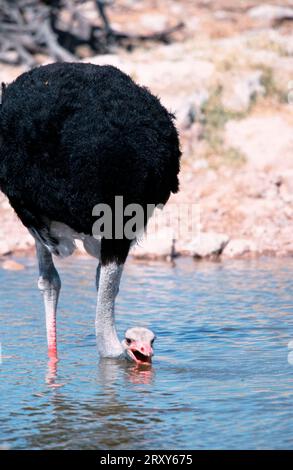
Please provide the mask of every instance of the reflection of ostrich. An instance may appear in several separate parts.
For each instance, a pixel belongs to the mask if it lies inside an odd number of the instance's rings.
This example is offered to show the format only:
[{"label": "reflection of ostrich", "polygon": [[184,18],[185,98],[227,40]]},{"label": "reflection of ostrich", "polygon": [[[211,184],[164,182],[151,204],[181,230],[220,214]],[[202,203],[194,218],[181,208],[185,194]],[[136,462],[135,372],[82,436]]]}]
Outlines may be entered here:
[{"label": "reflection of ostrich", "polygon": [[[148,362],[153,334],[143,329],[135,332],[135,336],[120,343],[115,329],[114,306],[124,263],[135,236],[131,239],[122,232],[122,236],[94,238],[92,232],[94,206],[101,203],[111,207],[113,221],[120,217],[114,206],[115,196],[123,196],[124,206],[133,203],[139,204],[145,211],[141,229],[146,225],[149,215],[146,211],[147,204],[164,204],[172,193],[177,191],[180,153],[177,132],[172,121],[172,117],[154,96],[134,83],[129,77],[114,67],[72,63],[59,63],[37,68],[22,75],[4,90],[0,114],[0,188],[6,195],[21,220],[35,238],[40,271],[39,286],[44,295],[49,356],[57,358],[56,327],[56,312],[61,283],[52,258],[52,254],[63,256],[71,255],[75,248],[75,239],[81,239],[89,253],[99,259],[96,280],[98,295],[96,319],[96,332],[98,349],[101,357],[119,357],[132,342],[130,357],[136,361]],[[129,219],[122,213],[122,229]],[[140,347],[135,354],[135,346]]]}]

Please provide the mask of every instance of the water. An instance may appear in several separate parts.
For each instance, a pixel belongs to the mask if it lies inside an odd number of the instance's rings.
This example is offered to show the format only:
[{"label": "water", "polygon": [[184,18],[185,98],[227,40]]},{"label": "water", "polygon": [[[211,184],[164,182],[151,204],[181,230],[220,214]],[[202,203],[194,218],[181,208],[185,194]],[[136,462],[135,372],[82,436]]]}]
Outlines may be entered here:
[{"label": "water", "polygon": [[22,449],[290,449],[293,445],[293,367],[288,360],[288,342],[293,339],[293,308],[292,304],[293,260],[264,260],[255,261],[234,261],[223,263],[195,263],[190,260],[179,261],[175,267],[165,264],[128,264],[122,281],[117,308],[117,323],[120,334],[129,326],[141,325],[153,329],[157,335],[153,367],[149,369],[111,360],[98,361],[94,335],[95,294],[94,283],[95,261],[69,260],[59,264],[63,285],[58,318],[59,362],[57,368],[47,362],[44,317],[40,295],[36,288],[37,269],[34,260],[25,260],[28,269],[19,273],[0,270],[1,296],[0,300],[2,353],[1,380],[0,441],[2,448]]}]

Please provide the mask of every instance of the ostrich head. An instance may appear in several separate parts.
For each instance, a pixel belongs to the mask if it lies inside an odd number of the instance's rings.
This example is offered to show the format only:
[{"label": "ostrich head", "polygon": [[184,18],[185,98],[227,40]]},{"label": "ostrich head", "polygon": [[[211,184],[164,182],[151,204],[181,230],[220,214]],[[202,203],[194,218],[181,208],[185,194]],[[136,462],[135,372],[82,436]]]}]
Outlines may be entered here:
[{"label": "ostrich head", "polygon": [[152,360],[153,352],[152,346],[155,339],[155,334],[151,330],[141,327],[134,327],[129,329],[125,332],[125,336],[122,342],[122,347],[123,347],[126,358],[139,364],[150,364]]}]

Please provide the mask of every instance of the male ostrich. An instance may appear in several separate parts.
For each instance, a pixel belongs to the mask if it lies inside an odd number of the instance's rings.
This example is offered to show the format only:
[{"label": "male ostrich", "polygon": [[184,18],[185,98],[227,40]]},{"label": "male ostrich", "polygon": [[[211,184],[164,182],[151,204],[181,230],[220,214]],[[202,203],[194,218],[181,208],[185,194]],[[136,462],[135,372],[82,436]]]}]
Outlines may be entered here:
[{"label": "male ostrich", "polygon": [[[75,239],[81,239],[87,252],[99,260],[96,277],[97,296],[96,327],[97,346],[101,357],[119,357],[124,355],[136,362],[151,362],[154,333],[144,328],[130,328],[121,344],[118,339],[115,326],[114,305],[124,264],[133,240],[125,236],[108,238],[103,236],[99,239],[93,236],[93,207],[101,203],[109,205],[113,211],[113,221],[116,217],[114,204],[115,196],[123,196],[124,205],[134,203],[146,208],[147,204],[165,204],[171,193],[177,192],[180,154],[178,136],[170,114],[150,92],[134,83],[131,78],[114,67],[75,63],[56,63],[40,67],[23,74],[3,90],[2,103],[0,109],[0,188],[7,196],[17,215],[35,239],[40,275],[38,285],[44,296],[49,357],[57,358],[56,325],[56,312],[61,283],[58,273],[54,265],[52,255],[67,256],[75,250]],[[148,214],[143,220],[143,226],[147,224]]]}]

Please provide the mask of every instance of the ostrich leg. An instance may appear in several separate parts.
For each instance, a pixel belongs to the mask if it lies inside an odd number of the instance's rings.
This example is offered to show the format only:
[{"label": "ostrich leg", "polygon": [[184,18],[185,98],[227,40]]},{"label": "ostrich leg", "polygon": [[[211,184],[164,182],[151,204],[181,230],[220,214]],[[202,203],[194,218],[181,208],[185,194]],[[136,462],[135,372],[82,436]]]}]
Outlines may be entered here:
[{"label": "ostrich leg", "polygon": [[118,293],[120,281],[123,269],[123,264],[117,264],[115,261],[107,264],[98,266],[96,280],[98,291],[96,318],[95,324],[96,328],[97,347],[101,357],[118,357],[123,353],[123,349],[116,332],[115,323],[115,316],[114,312],[115,304],[115,299]]},{"label": "ostrich leg", "polygon": [[37,240],[36,243],[37,254],[39,266],[39,275],[38,286],[43,294],[46,318],[47,341],[48,345],[48,354],[50,358],[57,359],[57,349],[56,326],[56,315],[58,299],[61,286],[61,282],[57,271],[54,265],[51,253],[48,250],[42,243]]}]

